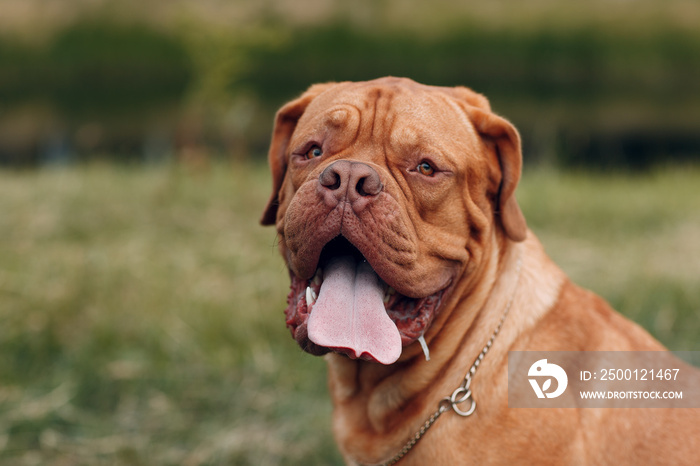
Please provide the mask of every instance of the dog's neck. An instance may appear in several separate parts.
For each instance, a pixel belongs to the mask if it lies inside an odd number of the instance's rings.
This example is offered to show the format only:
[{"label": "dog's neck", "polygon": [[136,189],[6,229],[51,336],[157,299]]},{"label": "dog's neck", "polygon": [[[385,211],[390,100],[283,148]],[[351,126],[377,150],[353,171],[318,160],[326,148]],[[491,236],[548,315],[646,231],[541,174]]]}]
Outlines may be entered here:
[{"label": "dog's neck", "polygon": [[[458,282],[467,284],[461,289],[455,289],[444,306],[453,312],[439,315],[426,336],[431,352],[431,361],[426,361],[417,343],[405,348],[401,360],[390,366],[353,360],[336,354],[328,354],[329,383],[334,405],[335,426],[354,426],[351,432],[367,432],[368,439],[347,436],[337,428],[335,434],[344,451],[365,451],[368,446],[384,446],[388,450],[375,453],[380,460],[412,435],[429,414],[437,408],[437,402],[456,388],[496,327],[511,296],[514,300],[510,314],[485,362],[481,365],[472,388],[475,399],[484,396],[478,388],[487,386],[502,365],[515,338],[534,324],[552,305],[565,278],[563,274],[547,257],[536,239],[530,236],[524,243],[506,242],[489,249],[490,258],[478,272],[480,278],[477,284],[470,287],[467,279]],[[553,271],[545,276],[561,278],[547,283],[535,283],[543,266]],[[519,281],[515,268],[519,257],[522,262],[522,273]],[[385,442],[376,442],[378,436],[385,438]],[[528,313],[517,312],[527,306]],[[529,301],[524,303],[524,296],[530,296]],[[531,293],[519,293],[526,288]]]}]

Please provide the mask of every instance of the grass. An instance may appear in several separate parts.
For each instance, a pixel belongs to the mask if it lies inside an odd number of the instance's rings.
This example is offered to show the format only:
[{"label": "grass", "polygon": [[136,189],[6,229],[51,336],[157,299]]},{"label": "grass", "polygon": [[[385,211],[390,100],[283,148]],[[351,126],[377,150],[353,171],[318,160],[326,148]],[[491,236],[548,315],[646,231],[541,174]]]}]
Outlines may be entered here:
[{"label": "grass", "polygon": [[[0,173],[0,465],[241,465],[341,464],[330,433],[330,412],[323,361],[300,352],[284,327],[282,312],[289,280],[276,250],[274,230],[256,224],[269,192],[266,167],[251,164],[217,165],[197,171],[171,166],[139,168],[96,165],[63,169]],[[700,310],[700,170],[669,169],[645,176],[577,174],[540,171],[527,173],[517,194],[530,224],[551,255],[577,282],[602,294],[618,309],[643,325],[673,350],[699,350]]]},{"label": "grass", "polygon": [[549,254],[577,283],[602,295],[618,310],[642,325],[671,350],[700,350],[700,208],[700,186],[693,179],[699,175],[698,170],[675,168],[644,175],[565,174],[546,172],[526,173],[518,194],[530,226],[539,237]]}]

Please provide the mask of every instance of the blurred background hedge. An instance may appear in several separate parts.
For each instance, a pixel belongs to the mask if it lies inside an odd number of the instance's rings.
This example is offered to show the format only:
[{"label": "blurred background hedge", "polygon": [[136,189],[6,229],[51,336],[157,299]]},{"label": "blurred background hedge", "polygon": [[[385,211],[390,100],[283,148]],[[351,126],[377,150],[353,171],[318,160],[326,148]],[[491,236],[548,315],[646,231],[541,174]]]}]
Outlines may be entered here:
[{"label": "blurred background hedge", "polygon": [[0,39],[0,165],[26,166],[77,161],[98,157],[137,161],[154,161],[177,157],[208,157],[259,158],[265,154],[274,110],[315,82],[370,79],[385,75],[406,76],[431,85],[466,85],[489,96],[495,110],[513,121],[522,132],[528,164],[539,163],[565,167],[638,168],[700,159],[700,55],[699,4],[682,0],[613,2],[595,0],[583,8],[546,0],[535,2],[500,0],[483,5],[477,3],[366,1],[347,3],[319,0],[249,2],[92,1],[69,0],[59,10],[37,1],[4,0]]}]

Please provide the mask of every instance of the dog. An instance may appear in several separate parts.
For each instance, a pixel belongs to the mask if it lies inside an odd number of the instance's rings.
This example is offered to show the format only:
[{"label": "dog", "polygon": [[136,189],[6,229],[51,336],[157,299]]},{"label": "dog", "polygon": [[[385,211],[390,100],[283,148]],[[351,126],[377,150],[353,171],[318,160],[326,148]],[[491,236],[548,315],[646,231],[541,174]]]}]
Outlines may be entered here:
[{"label": "dog", "polygon": [[[492,112],[487,98],[469,89],[426,86],[405,78],[388,77],[371,81],[318,84],[281,108],[276,115],[269,156],[274,187],[260,223],[276,226],[280,251],[289,270],[291,284],[285,322],[301,348],[314,355],[327,355],[334,435],[347,464],[503,464],[559,465],[564,464],[697,464],[700,457],[700,415],[697,409],[508,409],[508,355],[510,351],[664,351],[664,347],[639,326],[612,310],[604,300],[572,283],[548,257],[528,226],[515,196],[522,165],[520,136],[511,123]],[[450,407],[470,417],[455,416]],[[466,383],[458,385],[468,370]]]}]

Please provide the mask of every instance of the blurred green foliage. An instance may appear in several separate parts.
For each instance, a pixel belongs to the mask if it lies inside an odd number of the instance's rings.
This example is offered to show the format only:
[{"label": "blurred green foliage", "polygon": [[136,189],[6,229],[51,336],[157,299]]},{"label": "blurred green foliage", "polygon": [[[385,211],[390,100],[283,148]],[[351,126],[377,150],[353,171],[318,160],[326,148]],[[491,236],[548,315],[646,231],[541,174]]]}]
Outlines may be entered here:
[{"label": "blurred green foliage", "polygon": [[57,34],[49,43],[42,46],[29,46],[10,41],[0,42],[0,61],[2,68],[0,75],[0,100],[5,108],[35,100],[48,103],[65,117],[72,120],[88,118],[111,119],[120,118],[139,118],[142,113],[174,106],[181,100],[192,78],[192,67],[181,41],[143,25],[125,25],[107,20],[76,23]]},{"label": "blurred green foliage", "polygon": [[581,105],[608,105],[626,100],[643,98],[650,105],[670,104],[676,106],[690,104],[685,97],[700,94],[700,38],[664,31],[656,31],[636,37],[617,35],[612,31],[590,29],[576,30],[494,31],[467,24],[458,30],[444,31],[437,37],[422,37],[407,32],[362,30],[347,24],[339,23],[298,31],[277,47],[257,46],[249,54],[256,59],[236,83],[255,90],[260,97],[276,104],[308,87],[308,83],[319,81],[366,80],[387,75],[408,76],[420,82],[446,86],[467,85],[505,106],[514,106],[519,102],[538,101],[544,104],[559,100],[573,104],[572,113],[578,112]]},{"label": "blurred green foliage", "polygon": [[[595,23],[575,27],[495,28],[464,20],[427,35],[397,28],[365,27],[336,18],[302,27],[269,17],[247,27],[223,29],[185,21],[167,28],[97,15],[80,19],[57,31],[41,44],[26,45],[8,36],[0,37],[0,107],[3,111],[0,127],[12,128],[13,112],[25,111],[29,103],[51,114],[50,123],[15,132],[35,137],[4,148],[0,141],[0,159],[22,160],[6,153],[24,149],[30,161],[42,160],[36,153],[45,134],[58,131],[70,150],[124,154],[114,148],[126,141],[133,152],[147,145],[156,131],[175,150],[192,145],[245,158],[265,153],[274,111],[314,82],[370,79],[386,75],[406,76],[430,85],[465,85],[488,96],[495,110],[513,121],[522,132],[529,161],[553,165],[607,167],[648,167],[661,162],[698,159],[700,144],[700,34],[662,24],[641,24],[637,32]],[[99,138],[81,146],[81,130],[87,125],[99,125]]]}]

